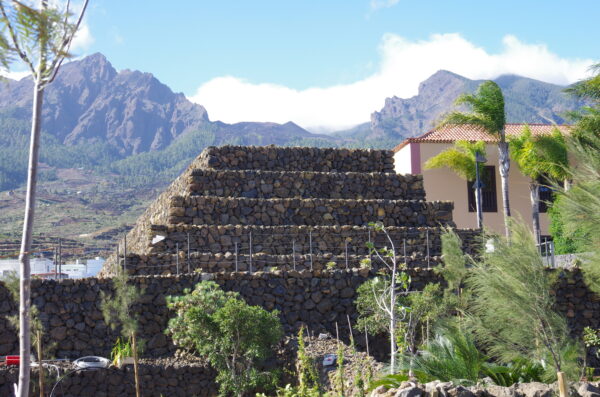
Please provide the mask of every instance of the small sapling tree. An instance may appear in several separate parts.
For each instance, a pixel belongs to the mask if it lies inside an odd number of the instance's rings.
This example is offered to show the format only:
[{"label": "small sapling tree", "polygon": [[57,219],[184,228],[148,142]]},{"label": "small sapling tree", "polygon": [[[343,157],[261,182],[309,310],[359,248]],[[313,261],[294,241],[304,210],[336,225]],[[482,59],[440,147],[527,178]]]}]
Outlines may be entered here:
[{"label": "small sapling tree", "polygon": [[367,247],[374,256],[388,268],[390,275],[382,275],[366,282],[359,289],[359,298],[356,307],[363,311],[361,315],[362,321],[358,324],[362,328],[366,327],[373,332],[381,332],[384,328],[390,335],[390,373],[394,373],[396,368],[396,356],[398,352],[397,341],[398,322],[405,319],[409,314],[410,308],[399,304],[398,296],[407,292],[410,285],[410,276],[403,270],[406,264],[399,264],[394,243],[387,230],[381,222],[368,224],[376,231],[383,233],[391,248],[385,247],[377,249],[372,241],[367,243]]},{"label": "small sapling tree", "polygon": [[249,391],[258,388],[269,388],[274,386],[276,375],[271,372],[260,371],[260,365],[273,354],[273,350],[284,334],[276,311],[269,312],[258,306],[250,306],[241,299],[237,293],[222,291],[217,284],[211,281],[198,283],[193,291],[186,290],[184,296],[168,297],[167,304],[177,315],[169,321],[166,332],[172,336],[175,345],[206,358],[211,365],[218,373],[217,378],[222,396],[231,395],[242,396]]},{"label": "small sapling tree", "polygon": [[[112,329],[119,327],[122,335],[126,340],[131,342],[131,350],[133,354],[134,364],[134,372],[136,392],[136,397],[140,397],[140,383],[138,369],[138,365],[139,343],[137,339],[138,324],[137,315],[133,310],[133,306],[139,299],[142,293],[137,287],[128,283],[128,276],[125,270],[119,266],[115,266],[116,270],[116,274],[112,279],[114,291],[112,297],[102,292],[101,294],[103,315],[106,323],[110,325]],[[121,345],[122,341],[118,338],[117,345]]]}]

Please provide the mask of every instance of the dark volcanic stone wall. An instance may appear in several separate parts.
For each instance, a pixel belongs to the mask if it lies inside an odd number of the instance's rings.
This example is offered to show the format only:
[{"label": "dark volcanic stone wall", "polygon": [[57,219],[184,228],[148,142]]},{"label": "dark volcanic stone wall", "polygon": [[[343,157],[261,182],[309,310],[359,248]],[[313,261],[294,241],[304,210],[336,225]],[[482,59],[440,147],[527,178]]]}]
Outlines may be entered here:
[{"label": "dark volcanic stone wall", "polygon": [[[149,253],[176,253],[176,244],[181,252],[187,250],[188,232],[191,252],[214,253],[234,252],[236,243],[240,253],[248,253],[249,242],[251,232],[254,251],[274,255],[290,255],[294,244],[296,253],[308,254],[311,238],[313,245],[313,254],[322,254],[331,253],[337,255],[344,255],[346,246],[351,254],[364,255],[368,254],[367,242],[371,241],[379,248],[390,244],[383,233],[376,233],[368,227],[346,225],[342,226],[275,226],[271,227],[255,225],[244,226],[240,225],[154,225],[151,231],[154,235],[163,235],[165,239],[154,244]],[[445,229],[437,227],[385,227],[396,246],[398,253],[402,253],[404,240],[406,243],[407,254],[419,253],[423,255],[427,254],[427,243],[429,243],[429,255],[434,256],[441,255],[441,235]],[[475,229],[462,229],[457,231],[463,242],[463,247],[466,253],[474,255],[481,242],[480,232]]]},{"label": "dark volcanic stone wall", "polygon": [[[159,357],[172,355],[175,349],[169,339],[163,332],[171,315],[165,305],[165,296],[181,294],[184,288],[190,288],[202,279],[213,279],[226,290],[240,292],[241,296],[251,304],[261,306],[269,310],[278,309],[286,332],[292,332],[304,323],[315,333],[322,331],[335,332],[335,323],[346,324],[346,314],[354,321],[356,317],[354,302],[356,288],[375,273],[356,269],[351,271],[320,272],[292,272],[192,274],[179,276],[140,276],[132,279],[144,292],[141,302],[135,309],[140,317],[140,337],[147,341],[144,357]],[[39,309],[41,319],[45,329],[45,344],[56,342],[56,356],[75,358],[90,354],[108,356],[118,333],[105,325],[101,312],[100,291],[111,292],[111,279],[92,279],[48,281],[34,280],[32,284],[32,301]],[[555,292],[558,310],[565,315],[574,333],[580,333],[585,326],[600,328],[600,300],[584,285],[580,269],[559,272]],[[422,289],[427,282],[441,281],[433,270],[410,269],[414,289]],[[15,331],[9,327],[3,329],[0,355],[17,354],[18,346]],[[0,305],[0,316],[15,315],[17,309],[10,299],[4,286],[0,284],[0,299],[7,304]]]},{"label": "dark volcanic stone wall", "polygon": [[256,198],[311,198],[352,199],[356,198],[371,199],[390,199],[425,200],[422,175],[403,175],[392,173],[364,173],[352,172],[344,173],[299,171],[279,172],[256,170],[226,170],[196,169],[191,173],[189,189],[191,195]]},{"label": "dark volcanic stone wall", "polygon": [[168,224],[183,224],[252,225],[306,225],[310,226],[325,225],[365,225],[371,222],[381,221],[387,226],[426,226],[453,225],[452,218],[453,202],[434,202],[398,200],[291,199],[263,199],[193,196],[186,197],[176,196],[171,199]]},{"label": "dark volcanic stone wall", "polygon": [[394,172],[394,165],[393,152],[389,151],[365,149],[344,149],[301,147],[247,146],[226,146],[216,147],[212,146],[204,150],[200,157],[200,164],[202,168],[238,170],[243,169],[260,169],[272,171],[293,171],[342,172]]},{"label": "dark volcanic stone wall", "polygon": [[[159,361],[154,363],[140,363],[139,368],[141,383],[140,388],[143,396],[163,397],[208,397],[217,395],[218,388],[215,382],[215,372],[209,368],[201,365],[181,365],[170,363],[164,364]],[[75,372],[64,378],[55,389],[55,397],[135,397],[135,380],[132,366],[128,366],[121,369],[112,368],[100,370]],[[0,396],[13,396],[12,385],[18,381],[18,366],[0,368]],[[35,397],[39,396],[38,385],[38,369],[33,367],[31,381],[30,396]],[[47,388],[53,386],[56,381],[52,377]]]}]

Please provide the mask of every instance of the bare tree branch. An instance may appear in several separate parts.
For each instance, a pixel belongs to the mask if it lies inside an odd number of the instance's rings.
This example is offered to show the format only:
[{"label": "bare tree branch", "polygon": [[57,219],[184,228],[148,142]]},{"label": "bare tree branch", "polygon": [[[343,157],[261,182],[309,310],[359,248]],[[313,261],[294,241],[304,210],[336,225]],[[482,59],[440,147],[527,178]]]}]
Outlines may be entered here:
[{"label": "bare tree branch", "polygon": [[[73,40],[75,35],[79,29],[81,23],[88,4],[89,0],[85,0],[73,30],[70,36],[67,40],[64,40],[60,49],[59,54],[54,60],[49,69],[52,70],[52,75],[48,79],[44,81],[44,86],[54,81],[59,70],[65,58],[65,56],[69,51]],[[66,25],[65,27],[65,33],[67,30]],[[66,17],[68,17],[68,13],[66,13]]]}]

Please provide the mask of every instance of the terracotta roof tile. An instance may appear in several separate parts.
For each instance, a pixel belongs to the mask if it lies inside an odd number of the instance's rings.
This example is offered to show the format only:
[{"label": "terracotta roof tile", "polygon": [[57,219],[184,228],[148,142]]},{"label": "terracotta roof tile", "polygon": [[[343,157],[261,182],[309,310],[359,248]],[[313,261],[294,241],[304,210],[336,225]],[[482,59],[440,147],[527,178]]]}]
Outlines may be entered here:
[{"label": "terracotta roof tile", "polygon": [[[480,140],[486,142],[493,143],[497,142],[497,138],[487,133],[480,128],[475,126],[464,124],[457,124],[455,125],[450,125],[436,129],[431,130],[417,137],[407,139],[393,149],[394,152],[397,152],[409,143],[415,143],[419,142],[426,143],[451,143],[459,140],[476,141]],[[568,133],[571,127],[570,125],[536,124],[514,123],[506,124],[506,136],[513,136],[519,134],[523,129],[528,124],[533,135],[543,135],[550,134],[554,128],[558,128],[564,133]]]}]

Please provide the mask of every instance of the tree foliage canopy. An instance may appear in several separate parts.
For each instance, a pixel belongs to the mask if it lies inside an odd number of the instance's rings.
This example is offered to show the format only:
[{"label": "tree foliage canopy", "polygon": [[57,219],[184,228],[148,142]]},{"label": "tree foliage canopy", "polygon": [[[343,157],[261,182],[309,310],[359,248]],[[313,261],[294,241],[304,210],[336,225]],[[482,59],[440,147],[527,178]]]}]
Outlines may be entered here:
[{"label": "tree foliage canopy", "polygon": [[473,113],[464,113],[455,111],[447,114],[440,124],[442,125],[455,124],[466,124],[480,127],[488,133],[502,140],[504,139],[503,133],[506,121],[505,116],[505,104],[503,95],[499,86],[494,81],[484,81],[478,88],[475,94],[464,94],[458,97],[455,103],[458,105],[468,105],[471,109]]},{"label": "tree foliage canopy", "polygon": [[536,180],[543,176],[548,177],[558,180],[564,179],[567,175],[568,160],[567,155],[567,149],[565,139],[560,130],[555,128],[550,135],[533,136],[530,128],[526,125],[520,135],[509,138],[510,156],[515,161],[520,171],[531,179]]},{"label": "tree foliage canopy", "polygon": [[198,283],[193,291],[188,290],[184,296],[168,297],[168,307],[176,312],[176,317],[171,319],[166,332],[172,335],[175,344],[207,359],[218,372],[217,380],[222,395],[242,395],[246,392],[255,388],[273,386],[275,378],[274,374],[260,370],[260,365],[268,358],[273,355],[274,349],[283,334],[277,311],[268,312],[260,307],[247,305],[236,292],[223,292],[217,284],[211,281]]},{"label": "tree foliage canopy", "polygon": [[[481,141],[473,142],[462,140],[455,142],[454,146],[443,151],[426,161],[424,165],[425,169],[442,168],[448,168],[467,181],[473,181],[476,177],[476,154],[484,155],[486,150],[485,142]],[[479,164],[479,169],[481,175],[484,169],[483,164]]]}]

